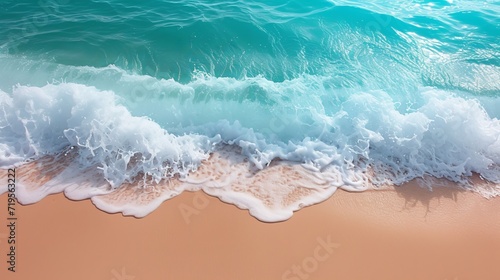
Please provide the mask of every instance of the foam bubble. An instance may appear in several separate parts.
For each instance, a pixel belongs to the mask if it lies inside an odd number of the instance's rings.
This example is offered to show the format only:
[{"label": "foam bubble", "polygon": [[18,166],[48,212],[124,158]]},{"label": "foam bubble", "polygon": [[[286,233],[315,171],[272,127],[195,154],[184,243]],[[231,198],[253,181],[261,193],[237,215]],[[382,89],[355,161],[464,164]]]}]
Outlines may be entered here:
[{"label": "foam bubble", "polygon": [[[490,116],[478,99],[434,88],[421,88],[415,94],[413,107],[403,110],[392,94],[378,90],[359,90],[341,91],[321,86],[325,80],[320,77],[306,76],[278,84],[259,77],[240,80],[225,78],[201,77],[187,84],[180,84],[172,80],[159,80],[156,88],[142,101],[136,101],[129,107],[125,106],[130,100],[116,92],[73,83],[49,84],[41,87],[29,86],[15,86],[10,93],[0,91],[0,140],[0,167],[19,166],[21,176],[18,197],[22,203],[33,203],[52,193],[64,191],[68,197],[79,199],[89,198],[102,210],[141,217],[151,212],[164,201],[186,190],[201,190],[244,209],[263,221],[277,221],[287,219],[300,208],[325,200],[339,187],[352,191],[359,191],[387,184],[400,184],[416,178],[445,178],[489,197],[499,194],[500,174],[500,121]],[[487,183],[476,185],[471,181],[475,173]],[[159,93],[163,92],[164,99],[155,99]],[[260,93],[253,99],[247,95]]]},{"label": "foam bubble", "polygon": [[84,167],[97,166],[102,170],[105,179],[114,186],[118,186],[125,182],[131,182],[140,174],[149,174],[155,181],[178,174],[184,175],[190,170],[194,170],[201,161],[207,157],[212,140],[205,136],[197,135],[176,136],[168,133],[156,123],[144,117],[135,117],[124,107],[115,103],[115,95],[111,92],[100,91],[94,88],[75,84],[63,84],[40,87],[17,86],[11,94],[0,92],[2,109],[4,113],[0,121],[2,125],[0,135],[2,145],[0,165],[4,167],[18,163],[23,159],[37,158],[44,155],[57,153],[67,147],[79,147],[77,161]]}]

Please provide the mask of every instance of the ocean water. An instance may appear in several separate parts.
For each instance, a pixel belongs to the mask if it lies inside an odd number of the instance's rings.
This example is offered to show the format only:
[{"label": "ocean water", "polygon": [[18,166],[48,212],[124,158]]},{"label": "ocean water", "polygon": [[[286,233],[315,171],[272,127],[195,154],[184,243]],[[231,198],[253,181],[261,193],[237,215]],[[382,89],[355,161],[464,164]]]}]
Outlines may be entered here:
[{"label": "ocean water", "polygon": [[17,196],[22,203],[36,202],[48,194],[63,191],[71,198],[89,198],[104,211],[144,217],[164,201],[186,190],[202,190],[246,210],[263,221],[287,220],[297,209],[325,200],[338,188],[357,191],[389,185],[399,185],[415,179],[432,186],[434,180],[445,179],[489,197],[500,194],[500,2],[463,0],[321,1],[228,1],[206,0],[187,1],[71,0],[3,0],[0,6],[0,168],[16,167],[22,180],[18,183]]}]

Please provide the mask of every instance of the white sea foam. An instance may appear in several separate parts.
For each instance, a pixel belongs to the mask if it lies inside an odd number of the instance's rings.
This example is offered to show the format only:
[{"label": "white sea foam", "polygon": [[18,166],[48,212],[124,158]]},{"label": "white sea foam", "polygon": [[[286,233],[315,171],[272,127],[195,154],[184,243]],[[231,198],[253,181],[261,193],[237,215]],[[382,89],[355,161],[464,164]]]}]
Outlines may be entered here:
[{"label": "white sea foam", "polygon": [[[474,190],[469,180],[475,172],[494,185],[482,190],[485,196],[497,196],[500,182],[500,121],[495,117],[500,115],[497,98],[477,97],[431,88],[419,88],[403,107],[400,98],[384,91],[356,89],[342,90],[328,86],[328,77],[307,76],[279,83],[259,77],[243,79],[215,78],[201,74],[188,84],[122,73],[115,81],[136,87],[131,89],[122,85],[106,90],[77,83],[59,83],[42,86],[15,86],[10,90],[0,91],[0,164],[2,168],[23,165],[22,170],[26,175],[18,194],[21,203],[32,203],[51,193],[63,191],[70,197],[77,199],[91,198],[98,207],[106,211],[144,216],[164,201],[184,191],[201,189],[210,194],[249,210],[251,214],[265,221],[287,220],[297,209],[327,199],[339,186],[351,190],[363,190],[373,185],[400,184],[413,179],[429,176],[451,180]],[[50,156],[52,164],[40,164]]]}]

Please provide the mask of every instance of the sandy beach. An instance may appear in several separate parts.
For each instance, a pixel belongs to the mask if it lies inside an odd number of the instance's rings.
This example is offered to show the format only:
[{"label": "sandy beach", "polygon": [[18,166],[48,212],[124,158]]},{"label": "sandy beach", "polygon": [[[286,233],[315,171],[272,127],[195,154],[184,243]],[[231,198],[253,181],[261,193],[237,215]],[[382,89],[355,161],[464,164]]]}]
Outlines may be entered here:
[{"label": "sandy beach", "polygon": [[287,1],[167,0],[133,1],[108,0],[76,1],[65,0],[21,1],[0,0],[0,271],[0,280],[500,280],[500,0],[392,1],[328,0]]},{"label": "sandy beach", "polygon": [[[476,194],[449,188],[435,189],[432,193],[414,184],[392,190],[351,193],[339,190],[327,201],[298,211],[287,221],[276,223],[262,223],[246,212],[200,192],[186,192],[164,203],[151,214],[141,219],[103,212],[95,208],[89,200],[71,201],[60,194],[52,195],[35,204],[23,206],[16,204],[16,272],[7,271],[7,232],[5,224],[0,232],[2,263],[0,273],[2,279],[94,279],[98,280],[213,279],[401,279],[434,279],[438,280],[497,279],[500,274],[500,201],[496,199],[487,200]],[[0,219],[7,224],[7,194],[0,195]]]}]

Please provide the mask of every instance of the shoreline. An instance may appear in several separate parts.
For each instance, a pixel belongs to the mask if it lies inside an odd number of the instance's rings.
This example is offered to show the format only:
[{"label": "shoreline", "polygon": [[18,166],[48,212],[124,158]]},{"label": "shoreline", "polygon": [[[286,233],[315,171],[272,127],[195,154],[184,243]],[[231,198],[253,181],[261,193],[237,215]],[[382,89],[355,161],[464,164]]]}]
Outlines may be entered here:
[{"label": "shoreline", "polygon": [[[96,207],[108,213],[122,213],[127,216],[144,217],[152,213],[165,202],[186,191],[201,191],[224,202],[235,205],[241,209],[247,209],[252,216],[263,222],[278,222],[290,219],[294,213],[306,207],[324,202],[339,190],[349,191],[357,193],[369,190],[383,191],[388,190],[397,191],[412,186],[440,190],[447,188],[454,189],[453,193],[469,188],[485,197],[498,197],[500,190],[500,185],[482,179],[481,175],[474,173],[466,180],[462,178],[463,183],[455,183],[448,180],[431,177],[417,178],[400,186],[388,185],[377,186],[371,181],[375,177],[371,168],[366,172],[359,170],[349,175],[345,174],[334,165],[330,165],[320,170],[314,167],[290,161],[280,160],[273,161],[263,169],[259,169],[242,154],[240,148],[232,146],[223,146],[217,152],[213,152],[196,170],[182,178],[175,176],[169,179],[154,180],[152,176],[136,175],[132,182],[115,182],[105,178],[102,171],[96,166],[83,167],[76,159],[78,155],[78,149],[69,148],[57,155],[47,155],[33,161],[28,162],[12,170],[15,174],[8,174],[7,170],[0,168],[0,179],[7,181],[12,175],[15,180],[15,196],[23,204],[35,203],[50,195],[62,192],[68,198],[74,200],[90,199]],[[130,160],[128,169],[138,164],[136,160]],[[0,193],[7,191],[7,185],[0,187]]]},{"label": "shoreline", "polygon": [[[34,204],[18,207],[17,251],[18,261],[17,273],[7,272],[5,261],[0,269],[0,275],[5,275],[12,279],[130,279],[293,279],[495,279],[500,273],[497,261],[500,257],[500,198],[486,199],[472,192],[449,188],[436,188],[431,192],[414,184],[387,190],[372,190],[356,193],[339,190],[324,202],[301,209],[289,220],[276,223],[261,222],[240,209],[200,192],[185,192],[169,200],[144,218],[125,217],[120,214],[109,214],[99,210],[88,200],[72,201],[60,194],[51,195]],[[4,193],[0,198],[0,209],[6,209],[7,197]],[[5,242],[1,240],[1,255],[6,257]],[[6,211],[0,211],[0,219],[6,221]]]}]

